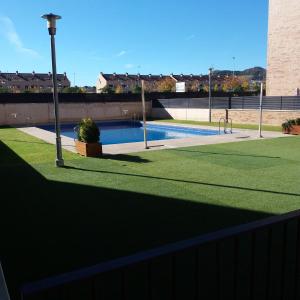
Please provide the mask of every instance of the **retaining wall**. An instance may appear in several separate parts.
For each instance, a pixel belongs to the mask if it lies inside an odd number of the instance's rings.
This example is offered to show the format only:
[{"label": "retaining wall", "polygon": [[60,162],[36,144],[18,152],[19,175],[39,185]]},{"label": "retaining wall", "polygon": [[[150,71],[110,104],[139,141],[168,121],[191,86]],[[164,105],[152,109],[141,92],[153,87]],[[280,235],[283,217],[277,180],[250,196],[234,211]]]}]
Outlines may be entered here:
[{"label": "retaining wall", "polygon": [[[209,110],[200,108],[199,109],[172,108],[152,108],[152,118],[165,119],[186,120],[197,121],[209,121]],[[263,110],[263,124],[270,125],[280,125],[288,119],[293,119],[300,118],[300,110],[286,110],[288,111],[280,110]],[[233,123],[248,124],[257,124],[259,121],[259,110],[253,109],[241,110],[243,109],[228,109],[228,115],[233,121]],[[218,122],[220,118],[226,116],[226,109],[212,109],[212,121]]]},{"label": "retaining wall", "polygon": [[[129,119],[135,114],[141,119],[142,113],[142,107],[141,102],[114,102],[110,103],[106,102],[107,103],[60,103],[60,118],[61,122],[76,122],[85,117],[90,117],[96,120]],[[5,103],[0,105],[0,125],[31,125],[52,123],[54,120],[54,109],[52,103]],[[151,102],[146,102],[146,108],[147,114],[151,115]]]},{"label": "retaining wall", "polygon": [[[293,119],[300,118],[300,110],[294,111],[287,111],[263,110],[263,124],[268,125],[280,125],[288,119]],[[260,114],[259,110],[236,110],[230,109],[232,110],[228,110],[228,115],[233,121],[233,123],[248,124],[258,124],[259,120]],[[225,110],[212,110],[212,121],[219,121],[220,118],[226,116]]]}]

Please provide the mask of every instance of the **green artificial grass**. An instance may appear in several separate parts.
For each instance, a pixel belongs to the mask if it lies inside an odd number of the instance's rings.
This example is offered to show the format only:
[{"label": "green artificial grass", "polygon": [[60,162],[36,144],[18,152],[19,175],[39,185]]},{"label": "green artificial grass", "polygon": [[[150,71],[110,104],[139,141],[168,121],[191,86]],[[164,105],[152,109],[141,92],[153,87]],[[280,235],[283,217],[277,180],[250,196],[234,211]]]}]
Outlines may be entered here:
[{"label": "green artificial grass", "polygon": [[[200,125],[210,126],[217,127],[219,126],[219,122],[215,122],[197,121],[182,120],[164,119],[160,119],[156,121],[159,121],[172,123],[181,124]],[[243,129],[258,130],[258,125],[250,124],[240,124],[234,123],[233,126],[233,128]],[[281,132],[283,127],[279,126],[267,125],[263,125],[262,128],[263,131],[272,131]]]},{"label": "green artificial grass", "polygon": [[83,158],[67,151],[63,151],[66,168],[54,168],[55,146],[46,143],[12,128],[1,128],[0,133],[0,175],[2,190],[0,218],[0,231],[1,239],[0,258],[6,271],[10,287],[17,287],[22,283],[73,270],[169,243],[193,237],[204,233],[290,211],[300,209],[300,187],[299,183],[300,171],[300,137],[292,137],[203,146],[137,153],[128,155],[105,156],[103,159]]}]

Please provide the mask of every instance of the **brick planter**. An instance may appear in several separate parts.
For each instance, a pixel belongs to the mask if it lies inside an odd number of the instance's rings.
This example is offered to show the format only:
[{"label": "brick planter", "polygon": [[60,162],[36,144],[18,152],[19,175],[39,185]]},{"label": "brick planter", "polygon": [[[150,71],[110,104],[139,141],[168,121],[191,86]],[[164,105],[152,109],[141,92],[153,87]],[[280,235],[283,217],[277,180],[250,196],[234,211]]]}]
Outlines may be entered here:
[{"label": "brick planter", "polygon": [[86,157],[100,157],[102,154],[102,144],[100,143],[86,143],[76,140],[75,143],[76,149],[78,154],[79,154]]},{"label": "brick planter", "polygon": [[296,135],[300,135],[300,125],[293,125],[290,130],[290,134]]},{"label": "brick planter", "polygon": [[283,133],[285,134],[300,135],[300,125],[295,125],[291,126],[291,127],[287,129],[283,129]]}]

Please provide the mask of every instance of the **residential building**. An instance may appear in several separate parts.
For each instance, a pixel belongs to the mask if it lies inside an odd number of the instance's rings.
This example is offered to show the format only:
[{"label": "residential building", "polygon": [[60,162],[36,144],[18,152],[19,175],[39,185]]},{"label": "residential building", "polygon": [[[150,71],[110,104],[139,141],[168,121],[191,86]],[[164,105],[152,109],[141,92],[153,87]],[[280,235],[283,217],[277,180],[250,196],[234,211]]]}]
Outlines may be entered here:
[{"label": "residential building", "polygon": [[[182,74],[178,75],[171,74],[171,77],[177,82],[184,82],[185,84],[185,88],[186,92],[199,92],[197,91],[207,90],[209,85],[209,76],[207,75],[193,75],[195,74],[186,75]],[[216,89],[221,91],[226,76],[221,75],[213,74],[211,80],[212,78],[212,89],[216,90]]]},{"label": "residential building", "polygon": [[[11,92],[15,93],[28,92],[28,91],[33,92],[52,92],[53,83],[52,82],[52,73],[35,73],[34,71],[31,73],[20,73],[17,71],[14,73],[5,73],[0,71],[0,89],[6,89]],[[70,86],[70,82],[67,77],[66,73],[62,74],[58,74],[57,76],[58,90],[61,91],[65,88]]]},{"label": "residential building", "polygon": [[157,86],[159,82],[171,76],[159,75],[151,75],[153,74],[146,75],[136,74],[136,75],[125,73],[127,74],[115,74],[117,73],[109,74],[105,74],[101,72],[97,81],[96,86],[97,93],[101,93],[110,89],[115,91],[118,90],[125,93],[132,92],[136,88],[141,86],[141,80],[145,81],[146,90],[153,92],[157,91]]},{"label": "residential building", "polygon": [[269,22],[268,45],[267,87],[267,95],[272,96],[292,96],[299,95],[300,83],[300,0],[269,0]]}]

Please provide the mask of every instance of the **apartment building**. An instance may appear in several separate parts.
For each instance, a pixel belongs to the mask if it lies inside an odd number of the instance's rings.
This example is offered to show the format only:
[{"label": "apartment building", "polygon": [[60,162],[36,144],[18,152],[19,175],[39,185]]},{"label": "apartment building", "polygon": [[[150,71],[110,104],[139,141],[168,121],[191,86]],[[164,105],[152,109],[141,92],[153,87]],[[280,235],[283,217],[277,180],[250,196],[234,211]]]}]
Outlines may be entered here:
[{"label": "apartment building", "polygon": [[299,95],[300,87],[300,4],[300,0],[269,0],[269,22],[268,45],[267,85],[267,95],[272,96],[294,96]]},{"label": "apartment building", "polygon": [[[119,89],[121,91],[125,93],[132,92],[136,88],[141,86],[141,80],[144,80],[146,90],[153,92],[157,91],[159,82],[163,81],[167,78],[170,78],[170,76],[160,75],[151,75],[153,74],[146,75],[136,74],[136,75],[125,73],[127,74],[119,74],[115,73],[111,74],[105,74],[101,72],[97,80],[96,87],[97,93],[101,93],[107,91],[108,89],[115,90]],[[175,80],[174,83],[175,85]]]},{"label": "apartment building", "polygon": [[[0,89],[8,90],[9,92],[18,93],[30,91],[31,92],[52,92],[52,86],[53,88],[52,79],[52,73],[35,73],[34,71],[31,73],[20,73],[17,71],[14,73],[5,73],[0,71]],[[62,74],[58,74],[57,76],[58,90],[61,91],[65,88],[70,86],[70,82],[67,77],[66,73]]]}]

